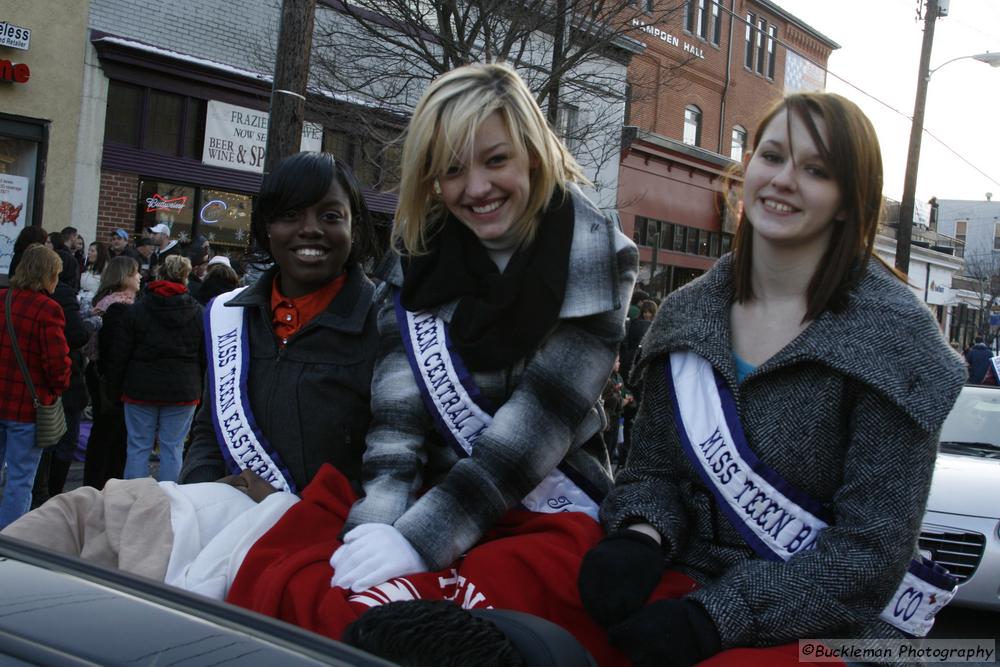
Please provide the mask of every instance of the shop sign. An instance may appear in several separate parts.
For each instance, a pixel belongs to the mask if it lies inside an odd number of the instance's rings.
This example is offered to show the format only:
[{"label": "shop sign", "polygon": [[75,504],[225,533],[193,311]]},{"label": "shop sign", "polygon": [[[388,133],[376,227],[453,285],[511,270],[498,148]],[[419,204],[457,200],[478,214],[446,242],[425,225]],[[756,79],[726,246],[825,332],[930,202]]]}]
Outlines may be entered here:
[{"label": "shop sign", "polygon": [[701,59],[705,58],[703,49],[684,40],[682,40],[670,33],[657,27],[652,26],[637,18],[632,18],[632,24],[633,26],[670,46],[681,48],[683,51]]},{"label": "shop sign", "polygon": [[0,80],[8,82],[21,83],[26,83],[30,77],[30,70],[27,64],[21,63],[13,64],[10,60],[0,59]]},{"label": "shop sign", "polygon": [[29,29],[6,22],[0,22],[0,47],[6,47],[27,50],[29,49],[31,30]]},{"label": "shop sign", "polygon": [[29,186],[29,180],[25,177],[6,174],[0,174],[0,271],[6,273],[13,255],[14,242],[26,224],[26,208]]},{"label": "shop sign", "polygon": [[188,197],[184,196],[168,199],[165,198],[158,193],[154,193],[153,195],[145,200],[147,205],[146,212],[151,213],[160,210],[174,210],[178,211],[183,209],[187,201]]},{"label": "shop sign", "polygon": [[[202,162],[211,165],[259,173],[263,173],[263,167],[268,127],[268,112],[251,109],[210,100],[207,109]],[[320,151],[322,146],[322,126],[314,123],[304,123],[299,150]]]}]

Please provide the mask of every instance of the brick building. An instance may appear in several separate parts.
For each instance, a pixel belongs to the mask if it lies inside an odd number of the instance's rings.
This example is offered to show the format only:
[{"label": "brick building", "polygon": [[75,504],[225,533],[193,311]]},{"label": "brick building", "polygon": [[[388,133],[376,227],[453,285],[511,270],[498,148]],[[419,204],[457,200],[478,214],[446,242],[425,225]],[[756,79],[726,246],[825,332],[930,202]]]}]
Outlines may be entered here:
[{"label": "brick building", "polygon": [[[668,21],[661,24],[647,23],[653,16],[645,11],[657,0],[639,0],[633,24],[639,29],[634,35],[647,45],[644,53],[634,57],[629,68],[630,104],[627,113],[619,172],[618,207],[623,229],[639,244],[642,267],[638,281],[657,295],[673,291],[711,267],[716,258],[730,249],[734,217],[727,215],[722,175],[742,157],[760,114],[773,101],[786,93],[825,88],[825,66],[832,51],[840,46],[768,0],[684,0]],[[660,249],[654,257],[654,243]]]}]

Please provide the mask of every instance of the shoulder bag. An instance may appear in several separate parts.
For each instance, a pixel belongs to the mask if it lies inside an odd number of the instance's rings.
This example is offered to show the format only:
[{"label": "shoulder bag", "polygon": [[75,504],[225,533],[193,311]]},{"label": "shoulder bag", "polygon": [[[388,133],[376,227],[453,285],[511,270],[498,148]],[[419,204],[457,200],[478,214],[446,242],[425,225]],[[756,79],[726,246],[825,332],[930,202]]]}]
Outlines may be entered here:
[{"label": "shoulder bag", "polygon": [[61,397],[57,397],[52,405],[43,405],[39,399],[26,364],[19,348],[14,327],[12,322],[11,307],[13,288],[8,288],[5,301],[5,309],[7,328],[16,359],[32,398],[36,413],[36,447],[45,448],[56,445],[67,431],[67,427]]}]

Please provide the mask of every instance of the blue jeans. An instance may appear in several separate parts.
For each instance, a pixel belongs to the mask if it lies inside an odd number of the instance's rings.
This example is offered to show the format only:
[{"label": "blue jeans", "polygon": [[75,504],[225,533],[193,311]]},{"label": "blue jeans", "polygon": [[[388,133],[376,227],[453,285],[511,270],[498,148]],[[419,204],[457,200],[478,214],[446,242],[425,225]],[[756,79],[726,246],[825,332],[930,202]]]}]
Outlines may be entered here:
[{"label": "blue jeans", "polygon": [[0,419],[0,466],[6,461],[7,469],[7,480],[0,506],[0,530],[28,511],[31,505],[32,487],[41,456],[42,450],[35,447],[35,424]]},{"label": "blue jeans", "polygon": [[152,451],[155,438],[159,437],[160,450],[159,481],[176,481],[180,473],[184,442],[192,422],[197,405],[147,405],[124,403],[125,422],[127,430],[127,455],[124,473],[124,479],[133,479],[149,476],[149,457]]}]

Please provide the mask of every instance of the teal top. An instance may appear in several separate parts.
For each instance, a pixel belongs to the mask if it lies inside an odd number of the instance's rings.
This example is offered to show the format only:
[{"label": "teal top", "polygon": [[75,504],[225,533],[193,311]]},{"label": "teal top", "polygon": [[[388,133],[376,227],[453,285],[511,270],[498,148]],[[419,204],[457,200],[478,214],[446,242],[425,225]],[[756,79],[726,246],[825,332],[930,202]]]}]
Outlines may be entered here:
[{"label": "teal top", "polygon": [[734,352],[733,357],[736,369],[737,381],[738,383],[742,383],[748,374],[749,375],[757,367],[740,358]]}]

